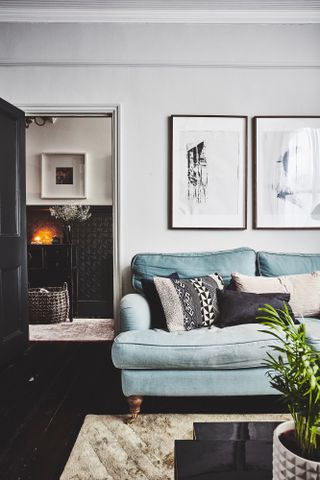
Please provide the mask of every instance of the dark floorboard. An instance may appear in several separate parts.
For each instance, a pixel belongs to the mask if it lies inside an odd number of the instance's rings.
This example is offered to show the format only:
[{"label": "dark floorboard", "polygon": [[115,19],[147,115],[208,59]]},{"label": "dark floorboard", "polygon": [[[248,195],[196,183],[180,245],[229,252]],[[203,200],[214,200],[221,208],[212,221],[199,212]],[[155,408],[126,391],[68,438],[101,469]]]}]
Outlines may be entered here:
[{"label": "dark floorboard", "polygon": [[[101,414],[127,413],[126,402],[121,392],[120,373],[112,366],[110,354],[111,345],[102,343],[40,343],[31,345],[24,355],[15,362],[0,371],[0,480],[58,480],[71,451],[85,416],[90,413]],[[203,412],[218,413],[237,412],[283,412],[283,406],[274,397],[192,398],[183,398],[146,398],[143,404],[143,411],[147,413],[186,412],[190,413]]]}]

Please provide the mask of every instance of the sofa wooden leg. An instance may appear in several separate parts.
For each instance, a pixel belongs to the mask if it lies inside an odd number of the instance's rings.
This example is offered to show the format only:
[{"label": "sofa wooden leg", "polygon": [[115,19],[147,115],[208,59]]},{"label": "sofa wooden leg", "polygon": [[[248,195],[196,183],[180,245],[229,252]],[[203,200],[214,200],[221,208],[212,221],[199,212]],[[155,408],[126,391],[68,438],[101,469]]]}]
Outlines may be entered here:
[{"label": "sofa wooden leg", "polygon": [[134,422],[138,416],[140,412],[141,405],[143,401],[143,396],[134,395],[132,396],[127,397],[128,405],[129,405],[130,417],[127,423],[129,423],[129,424]]}]

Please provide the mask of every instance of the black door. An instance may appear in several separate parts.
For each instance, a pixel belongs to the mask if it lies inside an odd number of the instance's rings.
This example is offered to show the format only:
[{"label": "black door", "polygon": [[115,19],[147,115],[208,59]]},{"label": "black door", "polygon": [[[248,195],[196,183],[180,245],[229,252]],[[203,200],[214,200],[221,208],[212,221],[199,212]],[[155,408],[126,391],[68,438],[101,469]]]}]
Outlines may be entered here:
[{"label": "black door", "polygon": [[10,104],[0,98],[0,364],[8,362],[24,350],[28,340],[27,305],[26,218],[25,197],[25,119],[24,112]]}]

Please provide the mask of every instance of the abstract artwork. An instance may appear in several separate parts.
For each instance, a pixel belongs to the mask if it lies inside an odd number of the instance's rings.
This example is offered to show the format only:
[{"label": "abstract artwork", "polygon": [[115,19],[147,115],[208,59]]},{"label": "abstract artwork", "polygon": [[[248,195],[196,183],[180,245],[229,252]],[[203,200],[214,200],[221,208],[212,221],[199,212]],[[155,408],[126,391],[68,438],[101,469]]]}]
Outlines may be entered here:
[{"label": "abstract artwork", "polygon": [[255,175],[254,228],[303,229],[320,229],[320,117],[255,117],[253,121],[254,131],[254,165]]},{"label": "abstract artwork", "polygon": [[56,167],[56,184],[68,184],[72,185],[73,183],[73,168],[71,167]]},{"label": "abstract artwork", "polygon": [[62,153],[55,152],[51,153],[41,153],[41,198],[47,199],[52,198],[60,199],[77,198],[81,199],[86,198],[86,169],[87,153]]},{"label": "abstract artwork", "polygon": [[171,164],[171,211],[170,228],[246,229],[246,153],[247,117],[241,116],[197,116],[171,115],[171,137],[172,141]]}]

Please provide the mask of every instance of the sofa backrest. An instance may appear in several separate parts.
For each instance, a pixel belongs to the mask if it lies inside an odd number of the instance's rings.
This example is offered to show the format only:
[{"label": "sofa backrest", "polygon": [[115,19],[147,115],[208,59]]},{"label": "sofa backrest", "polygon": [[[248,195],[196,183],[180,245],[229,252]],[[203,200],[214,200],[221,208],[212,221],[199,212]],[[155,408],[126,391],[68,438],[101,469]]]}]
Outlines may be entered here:
[{"label": "sofa backrest", "polygon": [[285,253],[262,252],[262,251],[257,253],[257,269],[259,275],[268,276],[268,277],[273,276],[299,274],[307,273],[320,270],[320,254]]},{"label": "sofa backrest", "polygon": [[137,254],[132,261],[132,283],[135,290],[142,292],[141,279],[146,278],[152,278],[155,276],[167,276],[176,271],[181,278],[185,278],[210,274],[217,272],[221,275],[227,285],[230,281],[232,272],[237,272],[248,275],[256,275],[256,252],[252,249],[243,247],[238,249],[200,253],[149,253]]}]

